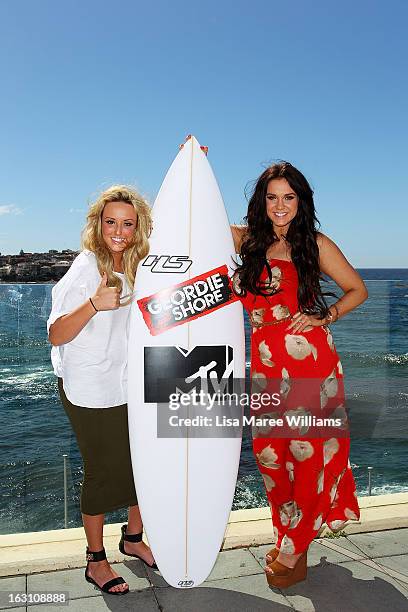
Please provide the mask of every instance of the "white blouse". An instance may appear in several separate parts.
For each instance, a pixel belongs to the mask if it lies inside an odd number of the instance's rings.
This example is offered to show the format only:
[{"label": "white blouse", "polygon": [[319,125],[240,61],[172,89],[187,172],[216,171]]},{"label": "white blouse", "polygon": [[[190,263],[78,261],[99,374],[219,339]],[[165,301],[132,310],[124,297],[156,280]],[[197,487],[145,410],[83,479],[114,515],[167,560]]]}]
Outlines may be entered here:
[{"label": "white blouse", "polygon": [[[60,346],[52,347],[51,357],[55,375],[63,379],[63,387],[68,400],[75,405],[91,408],[103,408],[117,406],[127,402],[127,350],[129,305],[114,310],[98,311],[73,340]],[[47,330],[60,317],[74,310],[94,294],[101,281],[94,253],[84,250],[76,257],[67,273],[52,289],[52,309],[47,322]],[[116,273],[121,279],[123,284],[122,297],[131,293],[125,278],[124,274]]]}]

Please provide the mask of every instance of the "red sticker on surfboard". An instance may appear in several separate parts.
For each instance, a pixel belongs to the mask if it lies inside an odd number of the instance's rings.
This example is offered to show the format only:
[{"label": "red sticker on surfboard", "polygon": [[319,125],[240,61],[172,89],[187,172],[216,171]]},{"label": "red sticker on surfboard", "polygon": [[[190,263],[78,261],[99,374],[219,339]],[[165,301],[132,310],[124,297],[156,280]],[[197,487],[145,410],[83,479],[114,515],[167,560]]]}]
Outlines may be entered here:
[{"label": "red sticker on surfboard", "polygon": [[157,335],[167,330],[206,315],[239,299],[233,292],[227,266],[224,265],[188,280],[159,291],[154,294],[137,301],[140,310],[151,335]]}]

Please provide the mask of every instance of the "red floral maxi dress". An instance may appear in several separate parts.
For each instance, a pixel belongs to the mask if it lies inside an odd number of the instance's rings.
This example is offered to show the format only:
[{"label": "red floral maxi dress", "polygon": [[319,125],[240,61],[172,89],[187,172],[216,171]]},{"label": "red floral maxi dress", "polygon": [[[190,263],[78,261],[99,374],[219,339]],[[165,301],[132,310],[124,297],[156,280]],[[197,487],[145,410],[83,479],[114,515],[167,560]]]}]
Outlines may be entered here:
[{"label": "red floral maxi dress", "polygon": [[[295,335],[291,329],[287,330],[289,318],[299,310],[297,298],[298,278],[295,266],[291,261],[272,259],[270,263],[272,274],[270,286],[279,291],[273,295],[266,297],[249,293],[241,299],[253,325],[251,343],[251,391],[252,395],[251,416],[264,419],[252,428],[254,456],[263,479],[271,511],[276,546],[285,553],[296,554],[305,551],[324,522],[334,531],[341,529],[348,520],[358,520],[360,515],[354,481],[349,460],[349,440],[344,400],[343,371],[330,331],[327,326],[311,327]],[[279,393],[281,406],[260,406],[254,402],[255,385],[258,393]],[[322,422],[311,420],[337,418],[341,427],[320,426]],[[271,421],[266,419],[283,417],[284,426],[270,426]],[[266,267],[261,277],[265,282],[268,278]],[[234,285],[238,290],[239,284],[235,278]]]}]

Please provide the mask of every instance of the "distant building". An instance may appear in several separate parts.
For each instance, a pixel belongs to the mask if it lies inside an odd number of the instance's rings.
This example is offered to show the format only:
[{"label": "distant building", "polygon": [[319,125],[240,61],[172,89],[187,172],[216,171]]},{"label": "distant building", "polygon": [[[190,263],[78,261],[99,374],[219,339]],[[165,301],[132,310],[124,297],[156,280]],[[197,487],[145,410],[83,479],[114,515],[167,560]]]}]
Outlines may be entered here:
[{"label": "distant building", "polygon": [[71,262],[65,261],[60,261],[56,263],[55,263],[51,266],[52,274],[57,276],[60,277],[66,273],[70,267],[71,266]]},{"label": "distant building", "polygon": [[8,264],[0,267],[0,279],[8,277],[10,274],[12,269],[11,265]]},{"label": "distant building", "polygon": [[56,250],[51,250],[45,253],[27,253],[21,248],[19,255],[0,255],[0,282],[50,282],[57,281],[67,272],[76,256],[78,255],[78,251],[74,251],[70,249],[66,249],[60,252]]}]

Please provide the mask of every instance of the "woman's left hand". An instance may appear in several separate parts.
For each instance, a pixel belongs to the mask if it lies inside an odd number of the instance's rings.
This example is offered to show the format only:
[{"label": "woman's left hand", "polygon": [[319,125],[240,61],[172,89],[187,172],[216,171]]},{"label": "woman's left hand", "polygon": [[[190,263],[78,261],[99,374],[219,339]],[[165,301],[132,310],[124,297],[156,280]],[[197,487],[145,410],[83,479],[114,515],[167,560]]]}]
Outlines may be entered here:
[{"label": "woman's left hand", "polygon": [[292,330],[292,333],[299,333],[303,331],[309,331],[313,327],[317,327],[325,325],[326,319],[320,319],[315,315],[310,315],[300,312],[296,312],[293,316],[291,322],[286,329],[288,330]]}]

